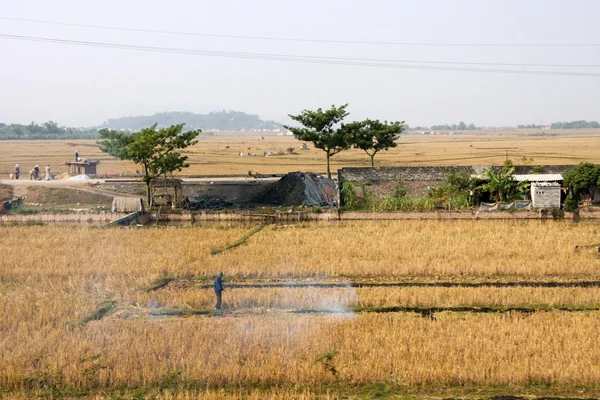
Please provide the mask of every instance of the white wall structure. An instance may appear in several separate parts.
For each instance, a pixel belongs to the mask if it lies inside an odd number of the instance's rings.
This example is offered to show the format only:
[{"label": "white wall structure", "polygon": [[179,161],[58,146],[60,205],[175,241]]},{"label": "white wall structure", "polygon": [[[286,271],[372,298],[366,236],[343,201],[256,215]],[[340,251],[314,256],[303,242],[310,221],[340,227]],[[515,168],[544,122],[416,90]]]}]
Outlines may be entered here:
[{"label": "white wall structure", "polygon": [[531,185],[531,190],[532,206],[537,209],[560,208],[561,204],[561,187],[559,183],[553,182],[533,182]]}]

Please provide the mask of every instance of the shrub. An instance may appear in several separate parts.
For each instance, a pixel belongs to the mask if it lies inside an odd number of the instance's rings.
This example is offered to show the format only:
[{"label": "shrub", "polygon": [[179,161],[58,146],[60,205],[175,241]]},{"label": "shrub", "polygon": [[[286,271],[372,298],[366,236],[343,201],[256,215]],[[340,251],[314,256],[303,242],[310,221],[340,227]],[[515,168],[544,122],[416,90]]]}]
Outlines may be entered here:
[{"label": "shrub", "polygon": [[571,195],[570,195],[565,199],[564,206],[564,211],[571,212],[576,211],[578,207],[578,204],[576,199]]}]

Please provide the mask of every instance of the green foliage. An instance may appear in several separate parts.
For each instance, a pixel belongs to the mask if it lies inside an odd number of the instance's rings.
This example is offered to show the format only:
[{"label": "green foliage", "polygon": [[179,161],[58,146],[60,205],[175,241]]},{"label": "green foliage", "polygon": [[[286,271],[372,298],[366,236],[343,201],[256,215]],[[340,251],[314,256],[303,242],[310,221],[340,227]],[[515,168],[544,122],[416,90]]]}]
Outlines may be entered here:
[{"label": "green foliage", "polygon": [[373,388],[370,393],[370,398],[373,399],[385,399],[389,397],[391,393],[391,388],[387,383],[383,382],[375,382],[373,386]]},{"label": "green foliage", "polygon": [[382,202],[381,202],[373,208],[379,211],[419,211],[417,212],[433,211],[441,207],[438,200],[433,198],[411,198],[407,197],[399,198],[385,197]]},{"label": "green foliage", "polygon": [[332,373],[332,375],[337,376],[337,370],[335,366],[333,361],[335,357],[339,354],[339,351],[334,349],[328,352],[318,354],[315,363],[319,363],[328,371]]},{"label": "green foliage", "polygon": [[108,363],[103,357],[101,353],[97,353],[90,356],[82,358],[80,362],[82,374],[89,383],[94,383],[97,381],[99,372],[109,367]]},{"label": "green foliage", "polygon": [[329,109],[324,111],[320,108],[315,111],[308,110],[304,110],[298,115],[288,115],[293,120],[300,123],[303,127],[295,127],[285,126],[285,128],[292,132],[298,140],[303,141],[312,142],[315,147],[326,152],[327,170],[327,175],[331,180],[330,163],[330,157],[350,147],[346,139],[346,133],[343,127],[337,127],[349,113],[346,110],[347,104],[338,107],[334,105]]},{"label": "green foliage", "polygon": [[471,178],[471,176],[466,172],[454,172],[446,175],[444,183],[433,188],[429,194],[429,197],[436,199],[438,202],[440,207],[445,209],[452,210],[467,209],[472,205],[475,195],[477,185],[477,181]]},{"label": "green foliage", "polygon": [[551,129],[593,129],[600,128],[600,124],[596,121],[590,121],[581,120],[577,121],[561,122],[556,122],[551,124]]},{"label": "green foliage", "polygon": [[152,204],[150,185],[155,178],[188,167],[187,156],[183,156],[176,150],[181,150],[197,143],[195,139],[202,131],[198,130],[183,132],[184,125],[180,124],[157,130],[155,125],[131,134],[111,130],[103,129],[99,133],[104,140],[99,141],[100,150],[122,160],[129,160],[143,167],[144,175],[142,179],[147,184],[147,197],[148,205]]},{"label": "green foliage", "polygon": [[504,162],[504,166],[499,171],[489,170],[485,170],[485,174],[487,175],[487,182],[477,187],[476,189],[485,192],[489,192],[492,197],[497,201],[511,201],[523,199],[530,189],[530,182],[526,181],[517,182],[513,178],[515,168],[512,164],[512,160],[508,159]]},{"label": "green foliage", "polygon": [[397,147],[396,139],[397,141],[401,134],[405,129],[403,125],[404,121],[400,122],[396,121],[391,123],[368,119],[360,122],[354,122],[343,126],[345,133],[345,138],[347,142],[356,148],[360,149],[370,156],[371,160],[371,167],[374,167],[374,157],[379,151]]},{"label": "green foliage", "polygon": [[341,199],[341,204],[344,209],[353,210],[357,205],[357,197],[355,187],[352,183],[347,181],[343,181],[341,185],[340,193]]},{"label": "green foliage", "polygon": [[398,199],[406,197],[407,191],[406,193],[406,189],[404,186],[403,182],[399,181],[396,187],[395,186],[393,197],[396,199]]},{"label": "green foliage", "polygon": [[572,190],[576,195],[581,194],[587,194],[592,195],[599,183],[600,175],[600,166],[589,162],[583,162],[563,174],[564,185]]},{"label": "green foliage", "polygon": [[485,192],[489,192],[491,196],[495,198],[496,201],[506,201],[508,198],[508,193],[510,192],[512,183],[512,175],[514,172],[514,167],[507,170],[503,169],[499,171],[487,170],[484,171],[489,180],[478,188]]},{"label": "green foliage", "polygon": [[529,171],[532,174],[541,174],[543,171],[543,167],[539,165],[534,167]]},{"label": "green foliage", "polygon": [[98,133],[95,129],[81,130],[63,127],[59,127],[57,123],[53,121],[49,121],[40,125],[32,123],[28,125],[14,124],[0,124],[0,140],[54,140],[77,139],[95,139],[99,137]]},{"label": "green foliage", "polygon": [[543,125],[531,124],[526,124],[524,125],[518,125],[517,128],[522,129],[541,129],[545,127]]},{"label": "green foliage", "polygon": [[460,124],[449,124],[435,125],[431,126],[431,130],[462,130],[460,131],[469,130],[478,130],[483,128],[479,127],[478,127],[471,123],[472,124],[464,124],[466,123],[462,121],[458,123]]},{"label": "green foliage", "polygon": [[576,199],[573,195],[569,195],[565,200],[564,205],[564,211],[571,212],[575,212],[578,208],[578,203]]}]

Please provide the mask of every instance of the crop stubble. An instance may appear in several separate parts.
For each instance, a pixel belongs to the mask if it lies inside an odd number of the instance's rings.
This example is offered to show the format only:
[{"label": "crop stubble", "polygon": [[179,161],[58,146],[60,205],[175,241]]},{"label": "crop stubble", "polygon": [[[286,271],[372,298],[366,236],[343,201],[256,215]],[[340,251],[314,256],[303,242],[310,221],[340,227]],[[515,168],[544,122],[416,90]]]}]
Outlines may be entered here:
[{"label": "crop stubble", "polygon": [[[399,385],[514,385],[593,386],[600,380],[600,350],[595,343],[600,324],[600,312],[560,312],[492,314],[442,313],[431,319],[412,314],[291,315],[283,313],[164,318],[145,316],[129,320],[109,314],[100,320],[79,323],[108,301],[115,301],[119,309],[158,307],[206,309],[212,305],[212,291],[191,286],[180,290],[167,287],[149,293],[145,290],[162,275],[202,280],[220,270],[239,281],[330,279],[364,279],[479,280],[488,278],[553,280],[595,278],[600,264],[595,253],[573,251],[573,244],[594,243],[599,229],[594,225],[553,222],[477,222],[386,222],[327,226],[307,224],[284,229],[269,227],[252,237],[247,244],[215,256],[210,252],[246,235],[252,228],[170,228],[138,230],[55,227],[0,227],[1,247],[0,276],[0,388],[21,388],[25,379],[37,376],[60,376],[65,386],[84,387],[140,386],[156,383],[175,370],[182,370],[182,379],[204,386],[231,385],[316,385],[334,382],[356,386],[383,380]],[[405,288],[317,289],[235,289],[225,293],[226,304],[235,309],[251,307],[304,309],[322,306],[425,306],[488,305],[595,306],[600,298],[598,288],[460,288]],[[337,375],[315,360],[319,352],[340,351],[333,361]],[[94,355],[104,367],[89,375],[85,360]]]}]

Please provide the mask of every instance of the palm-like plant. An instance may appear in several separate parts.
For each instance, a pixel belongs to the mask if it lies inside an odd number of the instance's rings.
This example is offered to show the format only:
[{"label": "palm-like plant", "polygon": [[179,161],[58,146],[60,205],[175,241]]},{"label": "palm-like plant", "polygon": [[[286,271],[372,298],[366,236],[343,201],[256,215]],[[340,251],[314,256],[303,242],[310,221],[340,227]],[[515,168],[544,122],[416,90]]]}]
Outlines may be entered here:
[{"label": "palm-like plant", "polygon": [[488,182],[478,187],[478,189],[488,192],[497,201],[502,201],[506,200],[513,190],[514,186],[512,176],[515,170],[514,166],[509,168],[500,170],[496,172],[492,170],[486,170],[484,171],[488,178]]}]

